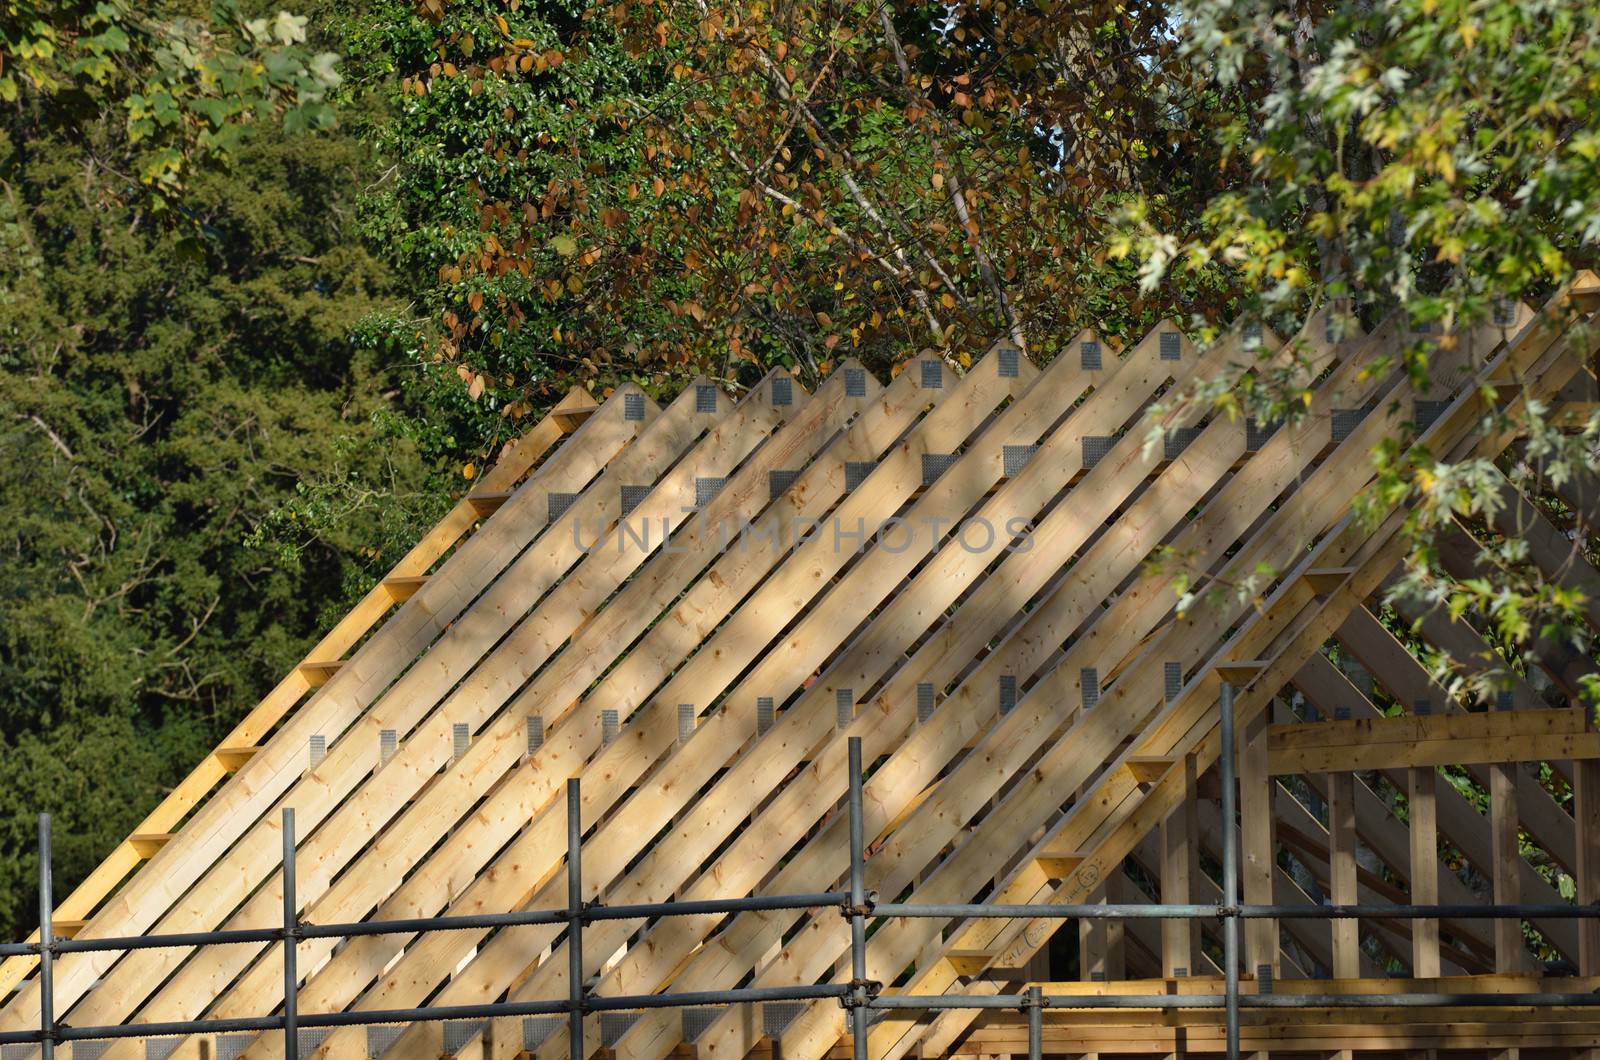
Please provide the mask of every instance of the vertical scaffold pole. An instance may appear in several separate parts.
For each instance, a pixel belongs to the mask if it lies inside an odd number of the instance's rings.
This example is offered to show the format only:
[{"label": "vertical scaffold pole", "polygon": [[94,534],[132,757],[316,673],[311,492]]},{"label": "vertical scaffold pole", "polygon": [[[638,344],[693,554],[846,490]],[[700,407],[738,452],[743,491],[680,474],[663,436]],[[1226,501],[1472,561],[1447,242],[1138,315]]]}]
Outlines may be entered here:
[{"label": "vertical scaffold pole", "polygon": [[38,890],[40,953],[40,970],[39,989],[41,1012],[41,1056],[47,1060],[53,1059],[56,1030],[54,1019],[53,972],[54,939],[53,934],[53,898],[51,821],[49,813],[41,813],[38,822],[39,871]]},{"label": "vertical scaffold pole", "polygon": [[1228,1060],[1239,1060],[1239,993],[1238,970],[1239,928],[1238,907],[1238,836],[1236,822],[1234,694],[1231,684],[1223,683],[1220,696],[1221,726],[1220,770],[1223,865],[1224,947],[1226,1006],[1226,1044]]},{"label": "vertical scaffold pole", "polygon": [[1031,986],[1028,991],[1028,1006],[1029,1060],[1042,1060],[1042,1022],[1043,1000],[1042,988],[1038,986]]},{"label": "vertical scaffold pole", "polygon": [[296,849],[294,809],[286,807],[282,813],[283,938],[284,1006],[283,1026],[284,1042],[284,1055],[287,1060],[298,1060],[298,1032],[297,905],[295,871]]},{"label": "vertical scaffold pole", "polygon": [[852,977],[853,981],[851,1019],[854,1060],[868,1060],[867,1021],[865,920],[864,843],[861,742],[859,737],[851,737],[848,742],[849,792],[848,800],[850,863],[849,868]]},{"label": "vertical scaffold pole", "polygon": [[582,896],[581,845],[582,834],[580,781],[576,778],[569,778],[566,789],[568,846],[567,859],[568,899],[569,1011],[569,1060],[584,1060],[584,984],[582,938]]}]

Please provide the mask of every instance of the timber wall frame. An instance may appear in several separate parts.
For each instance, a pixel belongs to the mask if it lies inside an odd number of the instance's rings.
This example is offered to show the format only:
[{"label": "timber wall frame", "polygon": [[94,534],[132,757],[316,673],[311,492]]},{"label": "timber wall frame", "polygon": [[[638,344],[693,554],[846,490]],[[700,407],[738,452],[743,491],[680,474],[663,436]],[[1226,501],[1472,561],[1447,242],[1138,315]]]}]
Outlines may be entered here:
[{"label": "timber wall frame", "polygon": [[[669,903],[836,894],[852,848],[868,850],[863,885],[899,905],[1217,905],[1215,789],[1224,684],[1236,687],[1242,905],[1389,907],[1372,921],[1253,917],[1245,922],[1242,992],[1318,997],[1366,993],[1386,965],[1414,976],[1387,993],[1577,995],[1600,986],[1600,923],[1563,916],[1552,878],[1575,880],[1579,905],[1600,901],[1595,733],[1573,703],[1594,662],[1560,643],[1538,645],[1538,672],[1513,676],[1494,713],[1434,685],[1418,645],[1479,662],[1490,649],[1473,625],[1432,614],[1380,614],[1374,601],[1403,559],[1402,511],[1365,524],[1349,508],[1374,475],[1368,453],[1385,436],[1448,459],[1506,460],[1519,441],[1493,414],[1539,404],[1574,426],[1595,408],[1593,317],[1600,285],[1588,274],[1537,311],[1513,306],[1471,333],[1421,337],[1394,319],[1361,336],[1313,319],[1272,364],[1310,386],[1308,415],[1291,425],[1244,425],[1160,400],[1192,379],[1256,368],[1275,335],[1236,333],[1200,353],[1170,324],[1124,351],[1086,331],[1042,371],[1003,345],[960,374],[934,358],[911,360],[887,387],[848,361],[812,395],[775,373],[738,402],[701,380],[663,407],[629,386],[598,403],[578,392],[512,448],[464,501],[55,914],[51,1014],[78,1028],[231,1020],[281,1028],[286,997],[318,1015],[537,1004],[584,995],[583,1051],[659,1060],[690,1041],[699,1054],[819,1057],[848,1040],[840,984],[886,983],[883,997],[951,995],[950,1011],[883,1009],[859,1044],[875,1058],[992,1052],[1037,1020],[1046,1052],[1163,1053],[1214,1048],[1206,1012],[1157,1013],[1113,1026],[1075,1022],[1061,1008],[1004,1014],[1032,983],[1062,998],[1043,953],[1061,920],[999,915],[893,919],[856,945],[857,926],[834,911],[789,907],[657,916]],[[1535,1032],[1486,1001],[1438,1025],[1416,1017],[1318,1026],[1247,1008],[1241,1036],[1250,1051],[1588,1049],[1596,1027],[1584,1005],[1557,1006]],[[1185,921],[1078,917],[1082,987],[1154,996],[1189,992],[1238,967]],[[1582,594],[1591,626],[1600,631],[1600,576],[1572,543],[1600,522],[1600,487],[1563,482],[1559,510],[1504,476],[1494,517],[1444,540],[1443,565],[1470,577],[1484,539],[1515,532],[1549,577]],[[567,1025],[535,1041],[503,1013],[462,1040],[425,1021],[376,1037],[342,1026],[315,1043],[317,1056],[570,1055]],[[765,1025],[743,1005],[684,1018],[659,1008],[622,1020],[603,999],[720,995],[731,989],[818,994]],[[560,794],[581,777],[582,900],[642,912],[575,931],[567,916],[493,917],[563,907],[568,830]],[[42,985],[34,949],[0,965],[0,1036],[38,1028]],[[857,738],[868,764],[859,844],[848,843],[846,745]],[[305,935],[286,970],[283,924],[372,924],[409,921],[407,932]],[[1430,389],[1371,367],[1417,341],[1433,345]],[[1179,570],[1190,583],[1233,590],[1185,618],[1172,609]],[[211,1056],[223,1043],[195,1035],[162,1043],[148,1055]],[[251,1058],[283,1054],[282,1033],[229,1042]],[[79,1055],[138,1056],[134,1037],[74,1046]],[[177,935],[185,945],[89,949],[93,941]],[[305,836],[285,862],[282,809],[293,809]],[[1561,968],[1534,969],[1522,921]],[[1492,903],[1525,915],[1493,921],[1468,911]],[[984,548],[951,526],[999,528]],[[227,946],[199,946],[218,931],[257,933]],[[421,934],[435,917],[489,917]]]}]

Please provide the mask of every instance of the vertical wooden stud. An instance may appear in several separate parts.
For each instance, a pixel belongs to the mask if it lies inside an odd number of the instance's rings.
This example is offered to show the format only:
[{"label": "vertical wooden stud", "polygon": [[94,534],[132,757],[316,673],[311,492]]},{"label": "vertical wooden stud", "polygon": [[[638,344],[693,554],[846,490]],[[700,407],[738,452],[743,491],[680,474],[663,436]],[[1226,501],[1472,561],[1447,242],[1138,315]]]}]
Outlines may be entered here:
[{"label": "vertical wooden stud", "polygon": [[[1192,755],[1184,757],[1185,799],[1162,824],[1161,901],[1167,904],[1187,904],[1192,902],[1192,882],[1197,872],[1198,801],[1198,782],[1195,759]],[[1185,920],[1162,920],[1162,951],[1163,975],[1169,979],[1180,973],[1191,976],[1195,971],[1197,921]]]},{"label": "vertical wooden stud", "polygon": [[[1430,766],[1411,768],[1408,772],[1408,796],[1410,855],[1410,901],[1419,905],[1437,904],[1439,900],[1436,786],[1437,769]],[[1438,919],[1419,919],[1412,922],[1412,976],[1419,978],[1437,978],[1441,973],[1439,923]]]},{"label": "vertical wooden stud", "polygon": [[[1600,759],[1583,759],[1574,762],[1574,795],[1577,860],[1576,871],[1576,897],[1579,904],[1600,904]],[[1579,921],[1579,974],[1583,976],[1600,976],[1600,920],[1590,918]]]},{"label": "vertical wooden stud", "polygon": [[[1126,978],[1126,951],[1125,947],[1126,927],[1125,922],[1118,920],[1102,921],[1104,925],[1106,954],[1104,972],[1107,981],[1118,981]],[[1120,870],[1113,874],[1111,882],[1114,886],[1120,883],[1122,891],[1131,890],[1131,886]],[[1108,897],[1116,892],[1107,889]]]},{"label": "vertical wooden stud", "polygon": [[[1501,763],[1490,766],[1490,809],[1493,898],[1496,904],[1516,904],[1521,896],[1519,833],[1519,819],[1517,810],[1515,764]],[[1514,919],[1495,919],[1495,970],[1499,973],[1517,972],[1524,967],[1524,946],[1521,921]]]},{"label": "vertical wooden stud", "polygon": [[[1352,773],[1335,773],[1328,776],[1329,806],[1330,896],[1334,904],[1353,904],[1357,903],[1355,809],[1354,805],[1355,779]],[[1357,978],[1360,973],[1359,922],[1352,919],[1331,920],[1333,975],[1336,979]]]},{"label": "vertical wooden stud", "polygon": [[[1103,981],[1107,980],[1107,944],[1106,921],[1101,919],[1082,919],[1078,921],[1079,931],[1079,960],[1081,981]],[[1094,890],[1087,898],[1088,904],[1104,904],[1106,900],[1106,888],[1102,885]]]},{"label": "vertical wooden stud", "polygon": [[[1248,904],[1271,904],[1273,900],[1273,883],[1275,864],[1275,833],[1272,789],[1273,781],[1268,769],[1267,716],[1263,712],[1244,733],[1239,773],[1242,852],[1241,869],[1243,901]],[[1246,967],[1253,975],[1263,965],[1270,966],[1274,980],[1280,973],[1278,924],[1276,920],[1245,920]]]}]

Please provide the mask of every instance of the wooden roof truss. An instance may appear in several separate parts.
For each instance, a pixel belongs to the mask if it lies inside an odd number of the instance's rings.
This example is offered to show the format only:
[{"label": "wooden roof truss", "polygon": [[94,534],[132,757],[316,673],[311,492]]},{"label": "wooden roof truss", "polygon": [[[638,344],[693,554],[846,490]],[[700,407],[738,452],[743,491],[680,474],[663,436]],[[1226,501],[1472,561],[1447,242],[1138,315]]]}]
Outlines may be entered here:
[{"label": "wooden roof truss", "polygon": [[[848,360],[812,394],[776,373],[736,401],[701,379],[663,406],[630,385],[597,402],[577,390],[522,439],[58,909],[57,933],[84,938],[274,926],[280,914],[279,810],[295,808],[300,915],[313,924],[564,906],[565,781],[582,777],[583,897],[611,905],[836,889],[846,869],[846,739],[864,743],[867,883],[881,898],[915,902],[1216,902],[1218,690],[1236,686],[1245,902],[1561,902],[1564,879],[1582,902],[1600,901],[1600,736],[1575,702],[1595,663],[1561,643],[1540,643],[1537,673],[1515,675],[1500,703],[1475,704],[1436,684],[1420,648],[1481,661],[1493,652],[1475,624],[1379,603],[1407,548],[1398,509],[1364,522],[1351,503],[1373,479],[1372,448],[1393,437],[1443,457],[1500,459],[1519,439],[1486,416],[1537,402],[1576,425],[1595,407],[1593,316],[1600,286],[1587,275],[1548,304],[1434,343],[1432,388],[1420,395],[1402,372],[1372,367],[1418,336],[1396,319],[1333,343],[1318,316],[1293,340],[1235,332],[1201,353],[1170,323],[1124,350],[1087,331],[1044,368],[1001,346],[961,373],[933,357],[909,361],[887,386]],[[1313,991],[1594,989],[1600,986],[1600,922],[1551,919],[1529,925],[1558,966],[1536,967],[1519,923],[1477,920],[1249,921],[1246,988]],[[909,993],[1214,991],[1219,970],[1209,923],[1077,922],[1080,981],[1062,984],[1056,921],[883,922],[868,941],[868,977]],[[594,922],[584,933],[585,975],[598,996],[849,980],[849,923],[834,910]],[[309,1012],[566,997],[567,958],[560,926],[303,941],[299,1008]],[[264,1015],[282,1004],[281,949],[264,943],[60,956],[54,986],[61,1018],[77,1026]],[[1579,1048],[1600,1030],[1589,1010],[1540,1012],[1537,1028],[1490,1009],[1453,1014],[1275,1013],[1247,1023],[1248,1049]],[[841,1048],[845,1013],[831,1000],[782,1008],[591,1014],[585,1042],[631,1060],[763,1052],[810,1060]],[[1502,505],[1480,534],[1518,533],[1549,578],[1582,592],[1600,632],[1600,575],[1574,541],[1600,520],[1600,483],[1563,482],[1560,509],[1501,478]],[[566,1027],[505,1018],[467,1027],[340,1028],[315,1036],[316,1057],[566,1056]],[[1313,378],[1306,417],[1274,429],[1162,400],[1187,382],[1256,362],[1256,343]],[[1220,1049],[1214,1014],[1049,1012],[1046,1051],[1150,1053]],[[1021,1017],[962,1011],[883,1014],[870,1031],[874,1059],[1025,1050]],[[0,1032],[35,1027],[39,1003],[31,959],[0,965]],[[1453,574],[1473,573],[1482,537],[1447,534],[1440,557]],[[224,1044],[196,1036],[162,1044],[175,1058],[220,1055]],[[270,1032],[225,1045],[252,1060],[281,1053]],[[1183,584],[1206,593],[1185,615],[1173,606]],[[93,1055],[135,1057],[144,1045],[128,1039]]]}]

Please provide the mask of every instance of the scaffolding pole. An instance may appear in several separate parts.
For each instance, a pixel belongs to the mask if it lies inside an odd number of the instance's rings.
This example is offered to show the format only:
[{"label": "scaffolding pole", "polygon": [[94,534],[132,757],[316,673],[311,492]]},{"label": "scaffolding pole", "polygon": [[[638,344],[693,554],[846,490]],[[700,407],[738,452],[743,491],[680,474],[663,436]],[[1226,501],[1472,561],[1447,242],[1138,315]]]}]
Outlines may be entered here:
[{"label": "scaffolding pole", "polygon": [[585,998],[582,943],[583,917],[581,870],[581,845],[582,841],[580,780],[569,777],[566,788],[567,830],[568,934],[569,1014],[569,1060],[585,1060],[584,1041],[584,1026]]},{"label": "scaffolding pole", "polygon": [[1226,1046],[1228,1060],[1238,1060],[1240,1035],[1239,994],[1238,843],[1234,760],[1235,740],[1233,689],[1230,683],[1223,682],[1219,701],[1221,718],[1219,767],[1221,784],[1221,811],[1223,872],[1224,955]]},{"label": "scaffolding pole", "polygon": [[849,778],[848,800],[849,862],[849,886],[852,978],[849,1002],[854,1060],[868,1060],[867,1024],[869,995],[866,970],[865,919],[867,900],[864,877],[864,838],[861,743],[860,738],[851,736],[847,743]]},{"label": "scaffolding pole", "polygon": [[53,900],[51,816],[43,812],[38,819],[38,893],[40,949],[39,991],[41,1015],[40,1035],[41,1055],[45,1060],[53,1060],[55,1043],[57,1039],[54,1019],[53,960],[54,945],[53,932],[54,905]]},{"label": "scaffolding pole", "polygon": [[295,874],[296,860],[295,821],[293,808],[285,807],[282,812],[282,836],[283,918],[282,939],[284,994],[283,1021],[284,1053],[286,1060],[298,1060],[299,1053],[298,1042],[297,904]]}]

